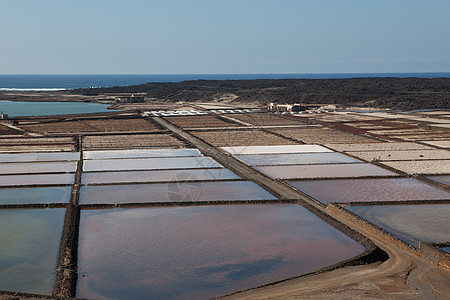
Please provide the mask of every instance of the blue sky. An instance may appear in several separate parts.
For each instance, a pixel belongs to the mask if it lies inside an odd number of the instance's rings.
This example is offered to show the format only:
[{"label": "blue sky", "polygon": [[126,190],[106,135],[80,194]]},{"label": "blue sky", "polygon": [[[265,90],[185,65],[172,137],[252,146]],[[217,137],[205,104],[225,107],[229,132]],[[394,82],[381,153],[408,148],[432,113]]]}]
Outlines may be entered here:
[{"label": "blue sky", "polygon": [[0,74],[176,74],[271,73],[338,73],[361,72],[450,72],[450,0],[444,0],[207,0],[167,0],[161,1],[145,0],[82,0],[72,1],[50,0],[0,0]]}]

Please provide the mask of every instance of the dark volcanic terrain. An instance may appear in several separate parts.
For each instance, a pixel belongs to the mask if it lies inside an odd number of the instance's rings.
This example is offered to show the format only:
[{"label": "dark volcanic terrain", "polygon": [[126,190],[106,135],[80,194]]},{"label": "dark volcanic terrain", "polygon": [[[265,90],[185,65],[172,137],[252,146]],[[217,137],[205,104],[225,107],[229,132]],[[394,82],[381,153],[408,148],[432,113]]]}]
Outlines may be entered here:
[{"label": "dark volcanic terrain", "polygon": [[450,97],[450,78],[355,78],[351,79],[293,79],[271,80],[227,80],[223,81],[207,80],[186,81],[177,83],[150,83],[133,86],[123,86],[108,88],[82,89],[73,90],[65,93],[88,95],[100,95],[104,93],[146,92],[148,98],[160,101],[174,102],[178,101],[193,102],[197,101],[206,102],[215,101],[219,102],[248,103],[256,103],[265,104],[270,102],[287,103],[320,103],[339,104],[347,106],[365,106],[406,110],[417,109],[448,108]]}]

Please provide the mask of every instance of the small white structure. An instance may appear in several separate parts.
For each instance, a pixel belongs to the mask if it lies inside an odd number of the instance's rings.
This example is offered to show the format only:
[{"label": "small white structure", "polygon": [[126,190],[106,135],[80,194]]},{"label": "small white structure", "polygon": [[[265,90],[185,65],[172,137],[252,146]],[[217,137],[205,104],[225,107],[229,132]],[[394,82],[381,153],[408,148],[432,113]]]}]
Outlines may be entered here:
[{"label": "small white structure", "polygon": [[305,111],[309,108],[304,104],[282,104],[270,103],[269,106],[269,111],[273,111],[290,112],[294,112]]}]

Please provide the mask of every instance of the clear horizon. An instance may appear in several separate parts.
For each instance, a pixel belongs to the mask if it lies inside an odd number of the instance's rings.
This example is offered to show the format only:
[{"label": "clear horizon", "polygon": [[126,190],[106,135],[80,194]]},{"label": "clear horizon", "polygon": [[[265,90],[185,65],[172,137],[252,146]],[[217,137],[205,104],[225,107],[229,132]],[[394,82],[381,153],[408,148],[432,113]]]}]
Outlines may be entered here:
[{"label": "clear horizon", "polygon": [[60,76],[79,75],[87,75],[85,76],[94,75],[104,76],[113,75],[119,75],[123,76],[130,75],[137,76],[141,75],[146,76],[167,76],[174,75],[178,76],[187,75],[303,75],[324,74],[322,75],[330,74],[330,75],[334,74],[338,75],[343,74],[343,75],[348,74],[428,74],[440,74],[438,73],[446,74],[450,73],[450,71],[440,71],[436,72],[432,71],[421,71],[419,72],[324,72],[302,73],[157,73],[159,74],[153,73],[0,73],[0,76],[6,76],[25,75],[23,76],[32,75],[46,75],[55,76],[62,75]]},{"label": "clear horizon", "polygon": [[53,0],[31,1],[4,0],[0,4],[0,26],[3,30],[0,42],[0,74],[101,75],[115,74],[152,75],[193,74],[314,74],[371,73],[437,73],[450,71],[450,40],[445,37],[450,35],[450,0],[429,0],[366,1],[350,0],[337,1],[289,0],[278,1],[272,0],[221,1],[201,0],[131,1],[106,0],[66,2]]}]

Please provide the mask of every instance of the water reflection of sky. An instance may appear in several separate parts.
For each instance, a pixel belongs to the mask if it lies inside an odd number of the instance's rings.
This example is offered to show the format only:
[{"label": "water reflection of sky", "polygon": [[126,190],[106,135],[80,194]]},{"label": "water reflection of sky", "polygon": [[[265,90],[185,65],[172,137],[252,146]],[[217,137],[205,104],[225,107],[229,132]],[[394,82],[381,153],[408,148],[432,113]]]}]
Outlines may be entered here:
[{"label": "water reflection of sky", "polygon": [[81,276],[78,285],[78,297],[106,298],[163,298],[196,299],[207,298],[309,272],[353,256],[363,251],[363,247],[316,217],[298,205],[228,205],[220,206],[153,208],[101,210],[83,210],[81,215],[79,253],[79,268]]},{"label": "water reflection of sky", "polygon": [[418,246],[420,242],[435,242],[440,243],[450,241],[450,205],[443,204],[441,205],[393,205],[371,206],[352,206],[348,208],[351,211],[372,223],[382,228],[413,245]]},{"label": "water reflection of sky", "polygon": [[187,170],[180,170],[181,179],[177,182],[169,183],[138,184],[126,185],[82,186],[80,192],[80,204],[100,204],[133,203],[185,201],[204,201],[233,200],[248,200],[277,199],[277,198],[254,183],[247,181],[196,182],[188,182],[184,181]]},{"label": "water reflection of sky", "polygon": [[44,187],[42,188],[12,188],[0,189],[0,205],[11,204],[26,204],[49,203],[68,203],[71,191],[71,187]]},{"label": "water reflection of sky", "polygon": [[19,210],[0,210],[0,290],[16,291],[33,293],[50,294],[53,288],[59,244],[64,220],[65,209],[23,209]]},{"label": "water reflection of sky", "polygon": [[373,179],[333,180],[311,181],[290,181],[289,184],[324,203],[333,202],[356,202],[379,201],[394,201],[417,200],[427,200],[450,199],[450,193],[431,186],[411,178],[392,178],[390,179]]}]

